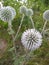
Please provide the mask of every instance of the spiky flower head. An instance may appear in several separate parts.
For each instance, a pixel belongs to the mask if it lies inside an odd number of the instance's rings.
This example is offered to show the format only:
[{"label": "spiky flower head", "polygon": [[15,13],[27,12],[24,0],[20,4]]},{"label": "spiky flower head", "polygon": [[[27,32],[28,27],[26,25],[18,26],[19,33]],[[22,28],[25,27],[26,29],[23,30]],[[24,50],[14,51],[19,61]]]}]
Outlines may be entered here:
[{"label": "spiky flower head", "polygon": [[22,35],[21,41],[23,46],[25,47],[25,49],[33,51],[32,50],[34,51],[35,50],[41,46],[42,42],[42,35],[40,34],[41,33],[34,29],[29,29],[25,31]]},{"label": "spiky flower head", "polygon": [[33,10],[31,9],[27,9],[26,15],[28,16],[32,16],[33,14]]},{"label": "spiky flower head", "polygon": [[9,7],[10,11],[11,9],[13,20],[16,15],[16,12],[14,8],[10,6],[7,6],[8,9]]},{"label": "spiky flower head", "polygon": [[3,7],[2,9],[1,7],[0,16],[1,20],[6,22],[7,20],[7,22],[12,21],[15,15],[13,15],[13,9],[10,7]]},{"label": "spiky flower head", "polygon": [[43,18],[48,21],[49,21],[49,10],[46,10],[43,14]]},{"label": "spiky flower head", "polygon": [[27,9],[26,6],[25,7],[24,5],[20,7],[20,13],[22,14],[26,14]]}]

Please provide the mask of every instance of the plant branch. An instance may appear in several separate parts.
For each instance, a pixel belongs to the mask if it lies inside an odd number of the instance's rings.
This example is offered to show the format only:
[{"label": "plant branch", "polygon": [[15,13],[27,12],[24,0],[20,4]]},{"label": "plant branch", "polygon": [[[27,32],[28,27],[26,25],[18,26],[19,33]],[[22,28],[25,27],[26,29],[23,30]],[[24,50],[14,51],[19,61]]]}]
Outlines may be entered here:
[{"label": "plant branch", "polygon": [[44,30],[47,32],[48,30],[49,32],[49,29]]},{"label": "plant branch", "polygon": [[30,18],[33,28],[35,28],[33,20],[31,16],[30,17]]},{"label": "plant branch", "polygon": [[24,17],[24,16],[23,14],[20,25],[16,34],[14,38],[14,41],[17,40],[17,36],[21,28]]},{"label": "plant branch", "polygon": [[[14,35],[12,34],[11,33],[13,44],[15,52],[15,56],[17,52],[16,51],[16,47],[14,39]],[[12,27],[12,23],[10,22],[8,22],[8,28],[10,31],[13,30]]]},{"label": "plant branch", "polygon": [[41,33],[42,35],[44,31],[47,23],[47,19],[46,22],[45,22]]}]

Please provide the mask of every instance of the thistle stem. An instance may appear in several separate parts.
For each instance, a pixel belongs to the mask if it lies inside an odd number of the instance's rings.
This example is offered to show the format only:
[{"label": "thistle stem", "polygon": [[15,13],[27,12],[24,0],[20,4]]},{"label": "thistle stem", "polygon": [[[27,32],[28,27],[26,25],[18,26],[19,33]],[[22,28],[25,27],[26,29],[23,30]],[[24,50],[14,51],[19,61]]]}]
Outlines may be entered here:
[{"label": "thistle stem", "polygon": [[23,14],[20,25],[16,34],[14,38],[14,41],[17,40],[17,36],[21,28],[24,17],[24,16]]},{"label": "thistle stem", "polygon": [[13,40],[13,44],[15,52],[15,56],[17,57],[16,55],[17,51],[16,53],[17,49],[16,51],[16,45],[14,39],[14,35],[13,34],[11,35]]},{"label": "thistle stem", "polygon": [[42,35],[44,31],[47,23],[47,19],[46,22],[45,22],[41,33]]},{"label": "thistle stem", "polygon": [[12,27],[12,24],[10,20],[8,23],[8,27],[11,31]]},{"label": "thistle stem", "polygon": [[33,28],[35,28],[34,23],[32,17],[30,17],[30,18]]},{"label": "thistle stem", "polygon": [[[26,53],[24,57],[24,61],[23,61],[22,65],[25,65],[28,60],[30,60],[30,58],[34,58],[34,56],[31,50],[30,52],[26,51]],[[32,57],[32,55],[33,55],[33,56]]]},{"label": "thistle stem", "polygon": [[[16,52],[17,54],[16,50],[16,46],[15,41],[17,38],[17,36],[20,30],[24,17],[24,16],[23,14],[20,25],[16,34],[14,38],[14,36],[15,35],[11,34],[13,42],[13,45],[15,49],[14,48],[16,57],[17,59],[17,55]],[[8,23],[8,27],[11,31],[12,27],[11,22]]]},{"label": "thistle stem", "polygon": [[[15,52],[15,56],[16,54],[16,47],[14,39],[14,35],[12,34],[11,33],[13,44]],[[8,22],[8,27],[10,31],[12,28],[12,23],[10,22]]]},{"label": "thistle stem", "polygon": [[44,30],[47,32],[48,30],[49,32],[49,29]]}]

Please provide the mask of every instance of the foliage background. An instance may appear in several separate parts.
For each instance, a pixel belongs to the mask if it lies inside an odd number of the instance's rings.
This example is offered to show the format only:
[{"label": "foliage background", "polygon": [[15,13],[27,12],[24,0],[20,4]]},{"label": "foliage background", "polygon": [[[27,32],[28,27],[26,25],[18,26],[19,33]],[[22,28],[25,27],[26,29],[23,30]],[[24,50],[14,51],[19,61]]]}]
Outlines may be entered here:
[{"label": "foliage background", "polygon": [[[33,18],[35,25],[36,29],[40,31],[42,30],[43,25],[45,21],[43,19],[43,12],[48,9],[49,9],[49,0],[28,0],[27,2],[27,6],[25,2],[24,5],[25,5],[29,8],[32,8],[34,12],[34,14],[32,18]],[[7,33],[8,24],[0,20],[0,39],[5,39],[7,43],[7,48],[5,52],[3,54],[0,59],[0,65],[13,65],[14,59],[13,61],[14,56],[14,52],[12,47],[13,47],[12,39],[10,35],[9,37],[8,31]],[[27,61],[25,65],[49,65],[49,39],[47,39],[47,36],[49,38],[49,34],[46,34],[44,38],[43,36],[43,44],[42,45],[38,50],[34,51],[34,55],[36,55],[36,57],[31,58]],[[4,6],[11,6],[15,8],[16,12],[16,16],[14,20],[12,22],[13,28],[16,33],[19,25],[20,25],[20,21],[22,16],[19,12],[19,8],[22,4],[21,3],[16,1],[17,0],[4,0],[4,4],[3,2]],[[32,28],[31,23],[27,16],[25,16],[22,27],[18,36],[18,41],[17,39],[16,44],[17,54],[19,54],[21,56],[26,52],[24,51],[20,40],[21,38],[22,32],[27,29],[30,28]],[[19,62],[21,62],[19,60],[23,59],[21,58],[20,58],[16,61],[18,62],[16,62],[15,61],[15,65],[18,65],[16,63]],[[48,21],[46,28],[49,28],[49,23]]]}]

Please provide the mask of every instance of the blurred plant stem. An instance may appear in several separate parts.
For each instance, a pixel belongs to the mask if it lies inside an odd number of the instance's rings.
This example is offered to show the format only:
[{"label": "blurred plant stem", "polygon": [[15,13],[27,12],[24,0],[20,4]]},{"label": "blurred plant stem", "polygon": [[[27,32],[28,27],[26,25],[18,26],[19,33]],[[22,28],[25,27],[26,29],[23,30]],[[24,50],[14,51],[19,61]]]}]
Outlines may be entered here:
[{"label": "blurred plant stem", "polygon": [[49,32],[49,29],[44,30],[47,32],[48,30]]},{"label": "blurred plant stem", "polygon": [[46,20],[43,27],[41,34],[43,34],[47,23],[47,20]]},{"label": "blurred plant stem", "polygon": [[[18,34],[21,28],[24,17],[24,16],[23,14],[20,25],[15,36],[14,35],[12,32],[11,34],[13,42],[13,44],[15,52],[15,60],[17,60],[17,55],[16,44],[15,42],[17,39]],[[8,24],[8,29],[11,31],[9,32],[13,31],[12,27],[12,23],[10,21]]]},{"label": "blurred plant stem", "polygon": [[14,38],[14,41],[17,40],[17,36],[21,28],[24,17],[24,14],[23,14],[20,25]]},{"label": "blurred plant stem", "polygon": [[24,62],[23,60],[22,65],[25,65],[27,61],[28,61],[32,58],[34,57],[33,52],[31,50],[30,52],[26,51],[26,54],[24,56]]},{"label": "blurred plant stem", "polygon": [[30,18],[33,28],[35,28],[33,20],[31,16],[30,17]]},{"label": "blurred plant stem", "polygon": [[16,51],[16,45],[14,39],[14,33],[12,33],[13,29],[12,30],[12,25],[11,21],[9,22],[8,23],[8,32],[12,32],[10,34],[12,38],[14,50],[15,50],[15,57],[17,52]]}]

